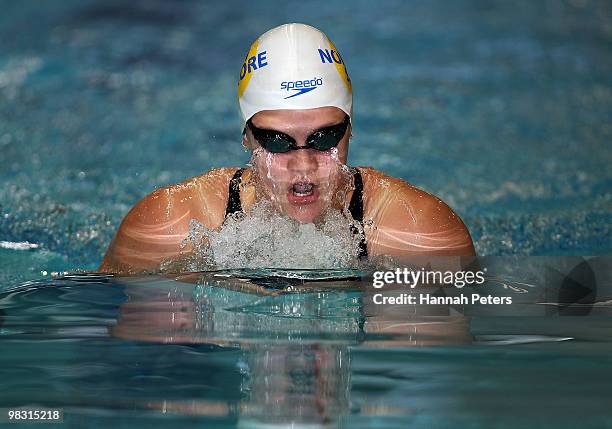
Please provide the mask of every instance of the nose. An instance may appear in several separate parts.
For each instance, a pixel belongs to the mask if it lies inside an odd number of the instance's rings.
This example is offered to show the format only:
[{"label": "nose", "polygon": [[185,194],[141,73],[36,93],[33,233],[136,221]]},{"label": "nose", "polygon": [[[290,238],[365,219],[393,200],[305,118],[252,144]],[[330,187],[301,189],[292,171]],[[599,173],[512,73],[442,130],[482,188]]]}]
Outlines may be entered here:
[{"label": "nose", "polygon": [[288,169],[295,174],[306,174],[314,172],[318,167],[317,154],[315,149],[305,148],[299,148],[299,150],[293,150],[291,153],[291,157],[287,165]]}]

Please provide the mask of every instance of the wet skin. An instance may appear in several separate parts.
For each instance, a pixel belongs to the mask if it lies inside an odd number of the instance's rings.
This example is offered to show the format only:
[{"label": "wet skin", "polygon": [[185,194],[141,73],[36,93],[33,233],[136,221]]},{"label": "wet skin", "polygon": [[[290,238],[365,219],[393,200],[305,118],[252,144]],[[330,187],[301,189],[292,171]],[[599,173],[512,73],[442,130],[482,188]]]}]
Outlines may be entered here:
[{"label": "wet skin", "polygon": [[[154,191],[135,205],[125,218],[110,245],[99,269],[106,272],[129,273],[158,270],[162,261],[193,250],[180,245],[189,233],[189,223],[193,218],[209,229],[218,229],[224,221],[230,181],[237,168],[213,169],[199,176]],[[475,253],[470,234],[461,219],[442,200],[399,179],[388,176],[371,168],[359,167],[363,180],[365,233],[370,256],[387,255],[397,259],[417,255],[471,256]],[[242,144],[253,151],[252,167],[244,172],[240,193],[243,207],[246,213],[258,199],[270,199],[280,212],[302,223],[315,222],[328,207],[346,205],[353,193],[347,185],[347,175],[342,173],[342,166],[346,164],[351,130],[350,125],[336,149],[323,152],[312,149],[296,150],[281,154],[271,154],[260,146],[247,128]],[[334,106],[314,109],[265,111],[253,115],[252,122],[256,127],[280,131],[295,138],[297,146],[304,146],[307,137],[318,129],[340,123],[344,118],[344,112]]]},{"label": "wet skin", "polygon": [[[243,139],[243,144],[254,151],[252,163],[262,183],[262,189],[267,198],[275,202],[280,212],[302,223],[311,223],[321,215],[323,211],[334,203],[334,192],[342,186],[346,186],[346,177],[342,177],[340,166],[346,164],[349,139],[351,131],[350,125],[338,146],[327,151],[321,151],[314,149],[303,149],[274,154],[267,151],[261,147],[249,128]],[[339,109],[332,107],[319,108],[321,109],[262,111],[253,116],[252,123],[259,128],[280,131],[294,138],[298,147],[304,147],[308,136],[319,129],[341,123],[345,117],[345,113]]]}]

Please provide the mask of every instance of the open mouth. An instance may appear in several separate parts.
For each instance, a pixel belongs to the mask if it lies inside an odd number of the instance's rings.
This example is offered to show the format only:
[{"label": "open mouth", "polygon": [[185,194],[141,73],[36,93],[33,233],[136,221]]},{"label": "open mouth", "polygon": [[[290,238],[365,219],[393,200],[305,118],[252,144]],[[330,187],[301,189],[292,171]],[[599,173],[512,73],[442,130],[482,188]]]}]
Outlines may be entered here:
[{"label": "open mouth", "polygon": [[312,195],[313,192],[315,187],[313,183],[295,183],[292,187],[292,192],[297,196],[305,196]]},{"label": "open mouth", "polygon": [[315,202],[318,198],[318,192],[317,187],[314,183],[310,182],[297,182],[292,184],[288,190],[287,196],[290,203],[300,205],[305,204],[309,204]]}]

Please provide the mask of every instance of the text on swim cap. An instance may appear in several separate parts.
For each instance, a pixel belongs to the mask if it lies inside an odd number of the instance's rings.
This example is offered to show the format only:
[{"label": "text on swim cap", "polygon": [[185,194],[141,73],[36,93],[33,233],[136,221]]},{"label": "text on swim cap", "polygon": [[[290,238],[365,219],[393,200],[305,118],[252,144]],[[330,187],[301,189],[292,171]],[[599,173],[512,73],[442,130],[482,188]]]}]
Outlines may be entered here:
[{"label": "text on swim cap", "polygon": [[243,63],[240,74],[240,80],[242,80],[246,75],[251,73],[251,70],[256,70],[260,68],[264,67],[268,65],[266,56],[267,52],[263,51],[255,55],[250,57]]},{"label": "text on swim cap", "polygon": [[311,91],[315,89],[319,86],[323,86],[323,79],[315,77],[313,79],[307,80],[285,81],[280,83],[280,89],[288,91],[293,90],[297,92],[284,98],[286,99],[294,97]]},{"label": "text on swim cap", "polygon": [[343,62],[341,57],[339,53],[334,50],[322,49],[318,49],[318,50],[322,63],[326,63],[326,62],[330,63],[334,62],[338,64],[342,64]]}]

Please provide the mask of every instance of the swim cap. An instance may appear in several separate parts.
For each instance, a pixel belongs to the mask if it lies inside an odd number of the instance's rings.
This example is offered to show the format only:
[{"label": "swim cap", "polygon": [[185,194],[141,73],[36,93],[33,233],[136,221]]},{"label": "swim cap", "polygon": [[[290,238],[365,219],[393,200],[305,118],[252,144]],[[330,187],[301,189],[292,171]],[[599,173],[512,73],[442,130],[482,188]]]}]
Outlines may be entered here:
[{"label": "swim cap", "polygon": [[290,23],[271,29],[258,38],[250,47],[240,71],[238,86],[238,97],[242,118],[244,122],[260,111],[286,109],[308,109],[329,106],[338,107],[350,116],[352,115],[352,86],[343,60],[333,43],[322,31],[304,24]]}]

